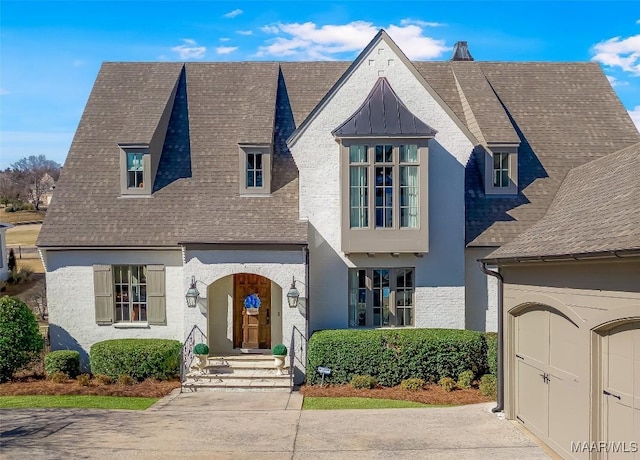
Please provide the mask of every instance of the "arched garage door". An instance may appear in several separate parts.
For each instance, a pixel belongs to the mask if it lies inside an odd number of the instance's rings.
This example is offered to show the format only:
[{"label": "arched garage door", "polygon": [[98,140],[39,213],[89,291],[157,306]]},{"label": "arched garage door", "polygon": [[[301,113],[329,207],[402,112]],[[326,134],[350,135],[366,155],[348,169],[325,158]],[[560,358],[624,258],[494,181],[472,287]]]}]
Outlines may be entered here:
[{"label": "arched garage door", "polygon": [[[612,459],[622,458],[630,460],[640,459],[640,453],[631,451],[640,449],[640,321],[636,321],[613,328],[602,337],[602,413],[601,428],[602,438],[607,444],[609,452],[605,457]],[[633,440],[638,444],[632,445]]]},{"label": "arched garage door", "polygon": [[513,356],[514,362],[513,388],[515,395],[516,418],[528,429],[565,458],[586,458],[589,454],[571,453],[571,443],[589,439],[589,409],[581,395],[585,390],[579,387],[584,384],[579,378],[579,362],[589,350],[581,346],[579,339],[579,329],[573,322],[556,310],[542,305],[536,305],[520,311],[514,318]]}]

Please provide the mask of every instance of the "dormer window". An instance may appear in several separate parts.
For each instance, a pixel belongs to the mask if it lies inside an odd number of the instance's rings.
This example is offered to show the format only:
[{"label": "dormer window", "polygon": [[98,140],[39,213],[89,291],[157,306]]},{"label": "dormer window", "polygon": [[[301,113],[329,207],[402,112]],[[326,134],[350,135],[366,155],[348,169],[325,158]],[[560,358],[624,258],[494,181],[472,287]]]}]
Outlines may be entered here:
[{"label": "dormer window", "polygon": [[240,195],[247,196],[267,196],[271,194],[271,180],[272,150],[270,145],[241,145],[239,149],[239,189]]},{"label": "dormer window", "polygon": [[485,183],[485,191],[487,195],[515,195],[518,191],[518,176],[517,159],[518,145],[490,145],[485,150],[485,167],[484,171]]},{"label": "dormer window", "polygon": [[121,195],[150,195],[152,188],[152,179],[151,172],[152,166],[148,146],[134,145],[120,145],[121,152],[120,163],[120,172]]}]

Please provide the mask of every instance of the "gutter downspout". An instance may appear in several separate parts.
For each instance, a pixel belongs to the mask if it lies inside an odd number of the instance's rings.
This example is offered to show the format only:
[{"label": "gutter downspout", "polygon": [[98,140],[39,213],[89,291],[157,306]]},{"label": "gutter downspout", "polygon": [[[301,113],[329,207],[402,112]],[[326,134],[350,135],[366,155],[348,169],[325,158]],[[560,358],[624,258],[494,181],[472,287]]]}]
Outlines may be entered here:
[{"label": "gutter downspout", "polygon": [[498,302],[497,306],[498,312],[498,341],[497,364],[497,406],[492,409],[492,412],[500,412],[504,410],[504,382],[503,349],[503,278],[501,274],[487,269],[485,263],[479,260],[481,271],[487,275],[497,278],[498,282]]}]

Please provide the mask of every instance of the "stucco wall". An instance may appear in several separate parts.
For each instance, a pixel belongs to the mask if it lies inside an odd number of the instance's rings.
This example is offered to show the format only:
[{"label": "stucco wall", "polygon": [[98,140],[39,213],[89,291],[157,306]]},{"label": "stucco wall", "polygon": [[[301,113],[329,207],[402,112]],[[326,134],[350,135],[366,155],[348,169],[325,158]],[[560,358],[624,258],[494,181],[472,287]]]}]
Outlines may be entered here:
[{"label": "stucco wall", "polygon": [[474,248],[465,249],[465,295],[466,313],[465,328],[472,330],[492,332],[497,332],[497,278],[488,276],[481,271],[478,260],[483,258],[496,248]]},{"label": "stucco wall", "polygon": [[[416,326],[465,328],[464,247],[464,168],[472,150],[473,144],[385,42],[374,47],[292,146],[291,151],[300,173],[300,217],[310,221],[310,285],[312,304],[310,326],[312,330],[347,327],[347,271],[349,267],[415,267],[416,279]],[[380,75],[386,77],[393,89],[413,114],[439,132],[429,144],[428,198],[429,214],[429,252],[421,258],[414,255],[402,255],[396,259],[385,253],[370,258],[352,255],[348,258],[340,251],[341,235],[340,228],[341,212],[339,147],[330,132],[356,111],[365,99]]]},{"label": "stucco wall", "polygon": [[[83,365],[87,366],[90,347],[95,343],[104,340],[122,338],[160,338],[184,340],[184,316],[185,294],[181,254],[180,250],[166,251],[128,251],[124,250],[112,251],[54,251],[48,250],[45,255],[47,269],[46,276],[51,345],[52,349],[71,349],[80,351]],[[123,265],[128,264],[163,264],[166,268],[166,326],[150,326],[138,328],[119,328],[114,325],[98,325],[95,321],[95,310],[93,264]]]}]

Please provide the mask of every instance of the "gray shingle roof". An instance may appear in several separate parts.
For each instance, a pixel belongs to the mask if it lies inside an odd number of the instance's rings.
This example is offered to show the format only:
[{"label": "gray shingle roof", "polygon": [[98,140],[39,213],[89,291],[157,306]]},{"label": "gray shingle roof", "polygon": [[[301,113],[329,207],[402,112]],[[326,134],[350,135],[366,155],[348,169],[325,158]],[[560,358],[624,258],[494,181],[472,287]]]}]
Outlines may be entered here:
[{"label": "gray shingle roof", "polygon": [[[348,68],[350,62],[238,63],[105,63],[101,68],[74,139],[39,238],[39,246],[171,246],[183,241],[206,242],[256,241],[305,242],[307,224],[298,220],[298,172],[285,142]],[[458,81],[484,135],[490,139],[516,133],[520,141],[519,158],[519,184],[522,194],[515,198],[485,197],[475,155],[467,166],[467,241],[472,245],[497,246],[512,240],[543,216],[570,168],[640,141],[640,136],[598,65],[589,63],[491,63],[476,62],[415,62],[415,67],[457,116],[466,122]],[[177,88],[152,197],[144,198],[120,197],[119,143],[149,142],[177,84]],[[239,196],[238,143],[274,143],[272,197],[251,198]],[[493,120],[490,114],[500,106],[503,111]]]},{"label": "gray shingle roof", "polygon": [[640,249],[640,143],[575,168],[571,170],[562,184],[558,193],[545,216],[513,241],[503,246],[486,257],[489,259],[524,257],[557,256],[571,254],[584,254],[635,249]]},{"label": "gray shingle roof", "polygon": [[342,137],[351,136],[417,136],[430,137],[435,136],[436,131],[412,114],[392,89],[387,79],[381,76],[377,81],[365,100],[355,113],[333,131],[334,136]]}]

